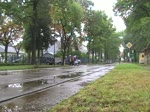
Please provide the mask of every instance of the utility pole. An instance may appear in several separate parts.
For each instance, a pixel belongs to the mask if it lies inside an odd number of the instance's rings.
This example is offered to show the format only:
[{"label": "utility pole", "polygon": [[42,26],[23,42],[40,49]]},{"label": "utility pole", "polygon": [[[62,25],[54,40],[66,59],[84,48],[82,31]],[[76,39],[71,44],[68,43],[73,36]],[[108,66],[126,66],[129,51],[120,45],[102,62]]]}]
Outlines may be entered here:
[{"label": "utility pole", "polygon": [[132,43],[130,42],[129,42],[125,45],[128,47],[129,51],[129,62],[132,62],[131,58],[131,54],[130,49],[132,47]]}]

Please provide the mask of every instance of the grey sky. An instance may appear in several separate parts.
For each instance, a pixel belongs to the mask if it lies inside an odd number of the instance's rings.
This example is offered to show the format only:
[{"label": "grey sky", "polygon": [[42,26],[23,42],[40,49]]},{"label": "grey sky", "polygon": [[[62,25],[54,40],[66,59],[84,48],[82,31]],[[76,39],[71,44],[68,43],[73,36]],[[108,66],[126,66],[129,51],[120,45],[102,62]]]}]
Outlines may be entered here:
[{"label": "grey sky", "polygon": [[111,17],[113,21],[114,26],[116,27],[117,31],[121,31],[125,29],[126,28],[124,22],[121,17],[117,16],[114,16],[113,8],[114,4],[118,1],[116,0],[90,0],[94,2],[94,6],[93,9],[96,10],[101,10],[105,12],[108,16],[109,17]]}]

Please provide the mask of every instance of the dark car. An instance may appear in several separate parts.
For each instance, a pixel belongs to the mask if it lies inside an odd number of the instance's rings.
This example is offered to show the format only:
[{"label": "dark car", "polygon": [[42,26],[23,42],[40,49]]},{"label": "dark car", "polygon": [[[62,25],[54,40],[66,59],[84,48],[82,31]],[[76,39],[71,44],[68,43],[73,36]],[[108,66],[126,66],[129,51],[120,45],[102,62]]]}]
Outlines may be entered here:
[{"label": "dark car", "polygon": [[62,64],[62,62],[61,58],[56,57],[54,61],[54,58],[49,58],[51,59],[46,60],[46,64],[52,65],[53,64]]},{"label": "dark car", "polygon": [[46,60],[46,64],[52,65],[54,63],[54,59],[52,58]]},{"label": "dark car", "polygon": [[53,58],[49,57],[41,57],[40,59],[40,63],[43,64],[53,64],[54,61]]}]

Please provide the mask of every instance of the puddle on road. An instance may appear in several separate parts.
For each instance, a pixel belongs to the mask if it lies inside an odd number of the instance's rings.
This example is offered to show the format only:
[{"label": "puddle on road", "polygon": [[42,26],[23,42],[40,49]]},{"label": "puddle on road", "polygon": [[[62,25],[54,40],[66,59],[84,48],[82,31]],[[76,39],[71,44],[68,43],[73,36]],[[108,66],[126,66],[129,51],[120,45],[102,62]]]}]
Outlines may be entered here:
[{"label": "puddle on road", "polygon": [[53,87],[48,90],[47,90],[26,96],[15,99],[11,101],[5,102],[0,105],[0,112],[48,112],[50,108],[56,104],[64,99],[65,99],[75,94],[80,88],[80,86],[76,85],[76,82],[72,84],[73,83],[67,82],[69,83],[62,84],[62,86],[59,86]]},{"label": "puddle on road", "polygon": [[55,76],[49,79],[43,79],[31,81],[20,83],[12,83],[8,84],[0,85],[0,92],[1,90],[0,96],[5,93],[9,93],[14,91],[18,92],[16,91],[21,91],[23,92],[29,90],[33,88],[40,87],[51,84],[55,84],[56,82],[56,78],[65,79],[70,78],[74,78],[82,75],[83,72],[78,72],[76,73],[69,73],[65,75],[60,75],[55,77]]},{"label": "puddle on road", "polygon": [[22,83],[18,83],[3,85],[1,85],[0,88],[1,92],[3,90],[7,91],[5,90],[12,89],[16,89],[23,88],[23,90],[25,90],[36,87],[43,85],[56,83],[55,82],[55,79],[41,79],[39,80],[31,81]]},{"label": "puddle on road", "polygon": [[5,75],[4,76],[7,75],[9,74],[6,72],[1,72],[0,75],[3,75],[1,76]]},{"label": "puddle on road", "polygon": [[[44,112],[48,111],[48,109],[40,108],[36,108],[39,106],[32,105],[34,106],[31,105],[21,106],[14,104],[10,104],[8,105],[0,106],[0,112]],[[28,108],[29,107],[31,108]]]},{"label": "puddle on road", "polygon": [[71,78],[77,77],[82,75],[83,72],[78,72],[74,73],[69,73],[71,74],[57,76],[57,77],[62,79]]}]

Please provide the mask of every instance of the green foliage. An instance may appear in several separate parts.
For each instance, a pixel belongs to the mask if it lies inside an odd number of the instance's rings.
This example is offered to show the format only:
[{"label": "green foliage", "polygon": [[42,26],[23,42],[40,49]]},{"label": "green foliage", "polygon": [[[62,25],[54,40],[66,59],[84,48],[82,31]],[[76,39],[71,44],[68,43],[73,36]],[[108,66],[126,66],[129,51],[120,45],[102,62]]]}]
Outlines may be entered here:
[{"label": "green foliage", "polygon": [[31,52],[32,50],[32,64],[35,64],[36,54],[36,50],[40,50],[48,48],[49,43],[50,39],[50,30],[49,23],[50,25],[49,8],[50,10],[49,0],[42,0],[44,1],[38,0],[30,0],[32,1],[26,0],[11,0],[9,1],[5,0],[7,1],[2,1],[0,5],[2,10],[1,10],[0,14],[4,16],[3,19],[1,16],[1,22],[4,22],[6,18],[8,18],[15,24],[23,24],[23,26],[25,30],[23,42],[25,49],[28,53],[29,50]]},{"label": "green foliage", "polygon": [[140,66],[135,64],[119,64],[121,65],[117,65],[116,68],[116,69],[120,69],[118,70],[123,69],[144,69]]},{"label": "green foliage", "polygon": [[81,58],[88,58],[88,57],[87,53],[81,53],[80,59]]},{"label": "green foliage", "polygon": [[62,57],[62,53],[63,52],[59,51],[54,55],[57,57]]},{"label": "green foliage", "polygon": [[[118,45],[118,39],[114,35],[115,29],[113,28],[112,21],[111,19],[107,17],[105,13],[100,11],[94,11],[89,8],[94,5],[92,1],[86,0],[34,0],[22,0],[24,1],[16,0],[12,0],[10,1],[1,2],[0,7],[1,5],[0,9],[2,9],[0,13],[1,15],[5,15],[9,17],[13,20],[14,23],[21,23],[24,29],[23,44],[24,48],[27,52],[32,54],[31,57],[32,64],[36,64],[36,54],[40,55],[40,51],[44,50],[42,49],[47,49],[49,45],[53,43],[54,38],[60,37],[61,39],[61,48],[63,59],[73,50],[78,51],[80,46],[82,45],[83,40],[85,40],[82,34],[81,24],[84,23],[85,25],[85,32],[90,37],[89,42],[88,49],[90,46],[89,52],[93,54],[101,54],[105,53],[105,56],[109,54],[113,54],[113,56],[109,57],[104,57],[108,59],[113,58],[115,58],[118,51],[117,49]],[[0,17],[0,22],[2,22],[3,17]],[[111,45],[113,41],[113,46],[109,46],[110,43]],[[78,32],[79,36],[76,35]],[[78,53],[79,55],[82,53]],[[144,22],[144,20],[141,21]]]},{"label": "green foliage", "polygon": [[149,35],[150,35],[149,31],[150,27],[149,25],[150,21],[150,2],[148,0],[138,1],[133,0],[129,1],[123,0],[118,0],[118,1],[115,6],[114,10],[116,14],[120,16],[124,19],[127,29],[125,33],[124,42],[125,43],[129,42],[129,41],[133,43],[133,45],[132,49],[136,49],[137,52],[139,52],[145,48],[146,48],[150,47],[150,40]]},{"label": "green foliage", "polygon": [[68,55],[72,47],[70,46],[73,46],[73,49],[78,50],[78,45],[79,43],[77,38],[75,34],[75,32],[80,32],[81,28],[81,23],[83,16],[83,9],[79,3],[74,0],[60,1],[57,0],[53,1],[51,6],[52,8],[50,12],[51,15],[54,15],[51,17],[52,21],[53,26],[54,24],[54,29],[58,32],[60,33],[61,40],[63,40],[61,48],[63,55],[63,60],[64,60],[66,55]]},{"label": "green foliage", "polygon": [[70,55],[77,55],[78,58],[81,58],[82,53],[79,51],[72,51],[71,50]]},{"label": "green foliage", "polygon": [[27,52],[31,51],[32,47],[32,43],[31,39],[32,35],[32,31],[31,33],[32,29],[31,26],[30,26],[26,24],[24,27],[26,29],[23,37],[24,41],[23,42],[23,46],[26,51]]},{"label": "green foliage", "polygon": [[0,63],[0,71],[11,70],[20,70],[31,69],[42,68],[46,68],[55,67],[52,65],[53,66],[49,65],[25,65],[21,63],[17,64],[19,63],[15,64],[16,63],[10,64],[6,64],[2,63],[4,64]]},{"label": "green foliage", "polygon": [[[87,58],[88,57],[86,53],[83,53],[79,51],[71,51],[69,55],[77,55],[78,58]],[[62,52],[61,51],[57,52],[58,53],[54,56],[58,57],[62,57]]]},{"label": "green foliage", "polygon": [[[91,51],[93,55],[93,57],[95,52],[95,54],[100,54],[104,53],[105,55],[105,60],[115,60],[117,58],[119,50],[119,46],[121,42],[119,38],[119,35],[115,33],[115,29],[113,28],[112,21],[111,19],[107,17],[105,13],[101,11],[90,11],[88,17],[89,17],[88,20],[87,24],[85,26],[85,31],[86,31],[88,35],[87,37],[91,39],[89,39],[88,49],[90,53]],[[102,57],[100,56],[96,57],[95,58],[98,58],[101,60]],[[94,57],[93,58],[93,60],[96,60],[98,59],[94,59]]]},{"label": "green foliage", "polygon": [[68,10],[69,20],[71,23],[71,28],[77,27],[75,28],[80,28],[82,18],[83,14],[83,10],[80,4],[76,2],[72,2],[74,3],[68,3],[69,5],[68,6]]}]

